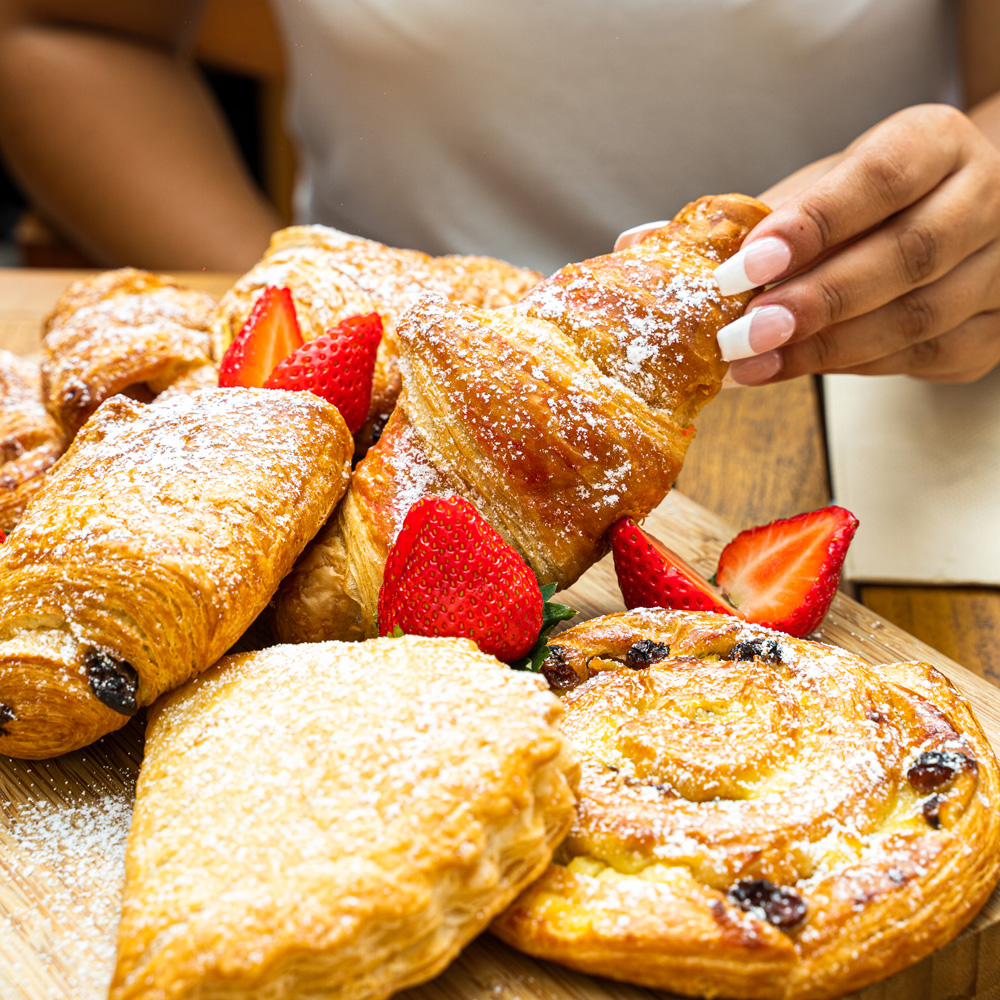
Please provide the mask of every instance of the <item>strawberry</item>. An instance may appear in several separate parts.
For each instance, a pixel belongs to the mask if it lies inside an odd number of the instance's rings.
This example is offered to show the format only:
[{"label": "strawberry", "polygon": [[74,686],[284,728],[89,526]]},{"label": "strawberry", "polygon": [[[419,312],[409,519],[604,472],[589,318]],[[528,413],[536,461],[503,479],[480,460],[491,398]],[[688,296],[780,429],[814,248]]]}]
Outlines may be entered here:
[{"label": "strawberry", "polygon": [[[485,651],[508,663],[524,658],[538,642],[546,620],[542,590],[530,568],[468,501],[458,496],[430,496],[417,501],[409,511],[388,557],[378,601],[378,619],[380,635],[407,633],[471,638]],[[549,623],[576,613],[563,608],[566,612]]]},{"label": "strawberry", "polygon": [[373,376],[378,345],[383,331],[381,317],[374,312],[367,315],[350,317],[317,338],[304,344],[279,363],[264,383],[264,387],[297,391],[310,391],[336,406],[340,411],[351,433],[357,433],[367,418],[371,402]]},{"label": "strawberry", "polygon": [[844,558],[859,521],[852,514],[839,506],[829,506],[740,532],[726,547],[720,555],[717,577],[718,584],[749,620],[797,636],[803,636],[816,629],[826,613],[837,589]]},{"label": "strawberry", "polygon": [[610,529],[615,570],[626,607],[660,607],[697,611],[710,611],[743,617],[725,598],[719,590],[701,576],[685,561],[661,542],[638,527],[631,518],[624,517]]},{"label": "strawberry", "polygon": [[219,386],[261,387],[279,362],[301,346],[303,342],[291,293],[287,288],[268,286],[258,298],[246,322],[221,359],[219,374]]}]

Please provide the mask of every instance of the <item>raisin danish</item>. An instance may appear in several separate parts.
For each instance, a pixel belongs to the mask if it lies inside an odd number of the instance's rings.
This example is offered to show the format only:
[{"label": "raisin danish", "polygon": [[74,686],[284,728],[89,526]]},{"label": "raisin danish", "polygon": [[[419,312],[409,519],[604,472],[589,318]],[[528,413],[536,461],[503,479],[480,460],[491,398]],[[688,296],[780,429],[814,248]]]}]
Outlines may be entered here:
[{"label": "raisin danish", "polygon": [[561,704],[535,675],[512,672],[467,641],[407,636],[364,643],[285,646],[225,658],[214,668],[152,706],[128,847],[122,921],[110,1000],[266,997],[271,1000],[311,997],[375,1000],[435,976],[525,886],[544,869],[572,820],[574,764],[564,755],[557,723]]},{"label": "raisin danish", "polygon": [[740,194],[704,198],[686,207],[671,223],[625,250],[566,267],[536,286],[516,305],[489,311],[427,295],[407,312],[398,326],[403,393],[380,440],[357,466],[346,499],[282,586],[276,603],[275,628],[285,642],[376,635],[375,607],[388,551],[411,504],[422,496],[458,494],[471,501],[533,568],[541,582],[567,586],[608,550],[608,529],[622,516],[644,517],[662,501],[680,471],[698,410],[718,392],[726,369],[716,341],[716,331],[742,313],[752,293],[723,298],[711,274],[768,211],[764,204]]},{"label": "raisin danish", "polygon": [[793,638],[725,616],[644,609],[597,618],[558,635],[544,670],[566,693],[562,731],[583,762],[575,823],[552,866],[493,925],[494,933],[524,951],[593,973],[688,995],[819,1000],[857,990],[918,960],[956,935],[984,904],[1000,874],[1000,777],[993,752],[968,704],[943,676],[924,662],[873,666],[841,649]]},{"label": "raisin danish", "polygon": [[46,407],[70,439],[104,400],[117,393],[126,393],[146,403],[165,391],[187,391],[214,386],[218,381],[210,356],[209,330],[218,305],[209,293],[182,287],[170,277],[130,268],[100,273],[73,283],[62,296],[44,325],[42,374]]},{"label": "raisin danish", "polygon": [[349,316],[377,311],[382,318],[384,331],[377,358],[369,420],[356,437],[362,453],[381,432],[399,394],[398,351],[395,329],[399,316],[428,291],[487,309],[513,303],[542,278],[539,273],[487,257],[455,255],[433,257],[419,251],[395,248],[320,225],[288,227],[275,233],[264,257],[223,296],[213,327],[213,353],[218,362],[247,319],[259,294],[269,285],[286,286],[292,293],[304,340],[311,340]]},{"label": "raisin danish", "polygon": [[0,754],[31,758],[48,757],[80,747],[125,724],[137,710],[215,662],[262,611],[281,579],[345,490],[353,441],[336,407],[308,393],[216,388],[141,404],[121,395],[108,400],[85,425],[34,498],[18,528],[0,548]]},{"label": "raisin danish", "polygon": [[28,501],[41,485],[47,472],[64,450],[63,435],[44,407],[41,396],[41,381],[38,365],[4,350],[0,350],[0,530],[9,531],[18,523]]}]

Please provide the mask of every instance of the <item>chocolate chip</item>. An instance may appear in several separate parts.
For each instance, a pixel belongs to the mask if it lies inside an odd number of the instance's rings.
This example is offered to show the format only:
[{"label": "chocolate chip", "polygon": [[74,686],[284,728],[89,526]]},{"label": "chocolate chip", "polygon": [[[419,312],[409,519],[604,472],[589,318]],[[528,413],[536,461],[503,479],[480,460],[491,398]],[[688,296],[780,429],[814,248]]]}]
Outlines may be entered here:
[{"label": "chocolate chip", "polygon": [[643,669],[669,656],[670,649],[669,645],[647,639],[640,639],[633,644],[626,653],[625,662],[626,667],[635,670]]},{"label": "chocolate chip", "polygon": [[565,647],[558,645],[550,645],[548,654],[541,664],[540,671],[553,691],[567,691],[575,687],[582,681],[567,660],[567,651]]},{"label": "chocolate chip", "polygon": [[915,790],[922,794],[930,793],[951,781],[963,770],[977,771],[976,762],[964,754],[956,752],[932,750],[922,753],[909,768],[906,775],[907,779]]},{"label": "chocolate chip", "polygon": [[776,885],[764,879],[745,879],[734,884],[728,893],[728,898],[739,907],[781,929],[793,928],[805,918],[807,911],[806,903],[794,890]]},{"label": "chocolate chip", "polygon": [[91,689],[96,697],[104,704],[115,711],[128,716],[134,715],[138,710],[137,694],[138,684],[138,674],[132,666],[104,651],[94,650],[86,657],[85,665]]},{"label": "chocolate chip", "polygon": [[924,801],[922,808],[922,812],[929,825],[934,829],[939,829],[941,825],[940,808],[942,801],[941,797],[937,795],[933,795]]},{"label": "chocolate chip", "polygon": [[16,716],[13,710],[4,704],[0,703],[0,736],[6,736],[8,733],[5,727],[7,723],[15,720]]},{"label": "chocolate chip", "polygon": [[731,661],[748,661],[759,660],[765,663],[775,665],[783,663],[779,641],[772,637],[757,637],[750,640],[743,640],[734,644],[727,658]]}]

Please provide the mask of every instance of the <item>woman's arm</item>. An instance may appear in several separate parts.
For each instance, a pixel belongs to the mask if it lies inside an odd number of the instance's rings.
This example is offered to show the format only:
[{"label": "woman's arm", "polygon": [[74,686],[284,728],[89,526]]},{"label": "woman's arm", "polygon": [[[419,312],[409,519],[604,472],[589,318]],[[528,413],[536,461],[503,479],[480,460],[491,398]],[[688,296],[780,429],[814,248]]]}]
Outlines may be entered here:
[{"label": "woman's arm", "polygon": [[13,173],[32,200],[87,252],[105,266],[127,264],[162,269],[246,270],[261,255],[271,232],[281,224],[275,210],[257,190],[246,171],[210,92],[184,53],[192,40],[200,4],[189,0],[0,0],[0,144]]}]

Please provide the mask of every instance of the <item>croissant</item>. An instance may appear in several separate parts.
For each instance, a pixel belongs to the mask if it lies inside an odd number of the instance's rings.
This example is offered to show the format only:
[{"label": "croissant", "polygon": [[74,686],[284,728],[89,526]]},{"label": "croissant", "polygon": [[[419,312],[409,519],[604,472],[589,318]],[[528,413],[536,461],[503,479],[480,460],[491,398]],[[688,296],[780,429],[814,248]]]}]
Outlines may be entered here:
[{"label": "croissant", "polygon": [[126,859],[126,882],[111,1000],[150,1000],[168,997],[377,1000],[435,975],[545,867],[572,820],[575,762],[561,753],[559,702],[536,676],[511,671],[467,641],[409,636],[366,643],[283,646],[231,657],[152,707]]},{"label": "croissant", "polygon": [[493,932],[520,950],[587,972],[686,995],[783,1000],[819,1000],[854,992],[923,958],[955,936],[983,905],[1000,875],[1000,771],[990,745],[966,701],[945,677],[924,662],[873,666],[841,649],[790,637],[725,616],[647,609],[596,618],[557,636],[545,668],[573,683],[564,700],[563,732],[582,764],[575,823],[547,872],[492,924]]},{"label": "croissant", "polygon": [[377,358],[369,420],[356,437],[361,452],[380,434],[399,394],[398,347],[395,330],[399,316],[428,291],[487,309],[513,303],[542,277],[536,272],[487,257],[454,255],[433,257],[419,251],[393,248],[322,225],[288,227],[275,233],[264,257],[223,296],[212,330],[213,354],[218,362],[245,323],[260,292],[268,285],[286,286],[291,290],[304,340],[312,340],[348,316],[378,311],[383,321],[384,333]]},{"label": "croissant", "polygon": [[645,517],[663,498],[678,475],[698,410],[718,392],[725,369],[716,341],[717,330],[741,314],[752,294],[722,297],[711,271],[736,251],[747,233],[769,210],[760,202],[739,194],[704,198],[687,206],[670,224],[628,249],[565,267],[535,287],[518,304],[489,311],[427,295],[406,313],[398,326],[403,393],[378,443],[357,466],[346,499],[282,585],[275,606],[274,627],[282,641],[359,638],[376,634],[375,610],[388,550],[411,504],[421,496],[459,494],[470,500],[533,568],[540,581],[566,587],[608,550],[607,530],[622,516]]},{"label": "croissant", "polygon": [[210,294],[181,287],[172,278],[130,268],[101,273],[75,282],[64,292],[44,325],[42,374],[46,406],[69,440],[105,399],[121,392],[147,403],[164,391],[190,391],[218,384],[211,361],[209,331],[218,304]]},{"label": "croissant", "polygon": [[64,450],[63,435],[44,407],[41,396],[41,380],[38,365],[0,349],[0,530],[9,531],[18,523],[29,500],[41,485],[47,472]]},{"label": "croissant", "polygon": [[308,393],[216,388],[141,404],[120,395],[108,400],[85,425],[35,497],[17,529],[0,549],[0,754],[29,758],[50,757],[85,745],[122,725],[140,708],[209,666],[235,641],[262,610],[301,549],[326,518],[346,487],[353,441],[336,407]]}]

